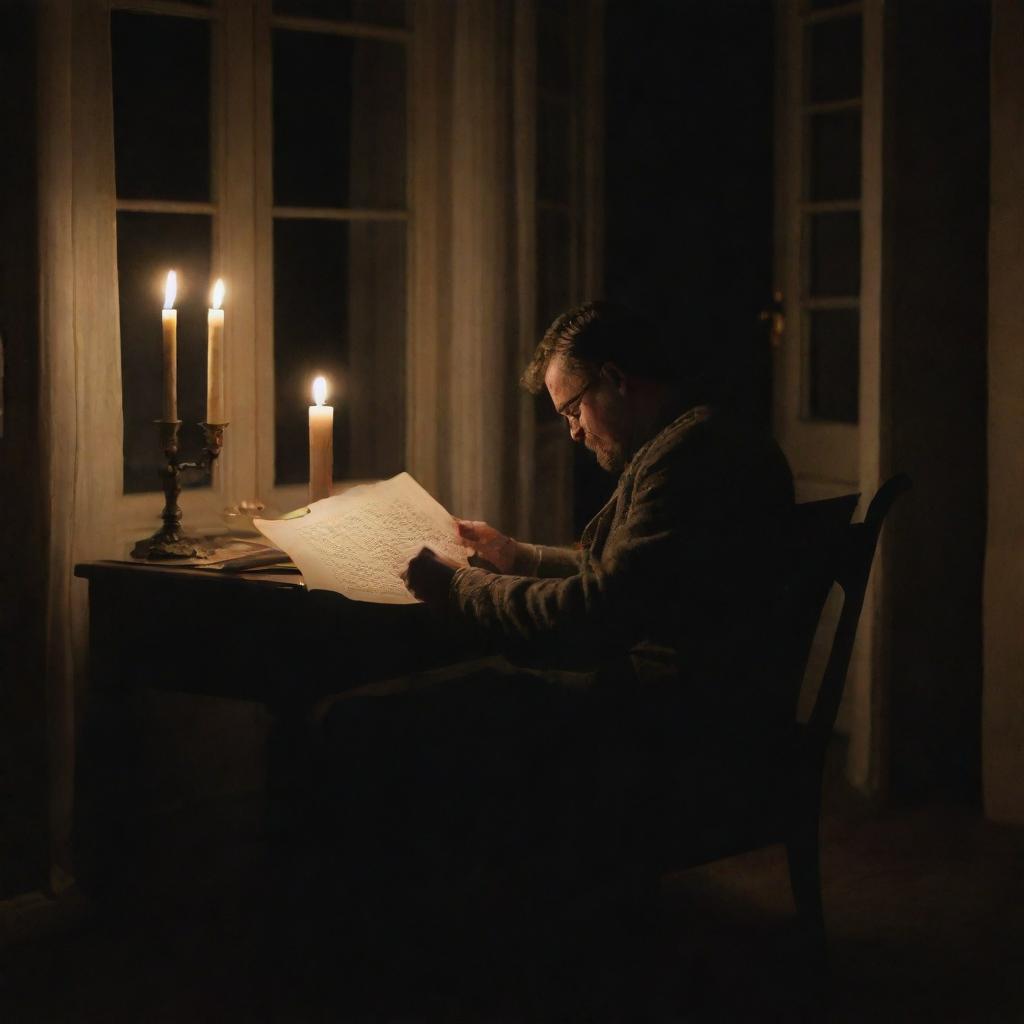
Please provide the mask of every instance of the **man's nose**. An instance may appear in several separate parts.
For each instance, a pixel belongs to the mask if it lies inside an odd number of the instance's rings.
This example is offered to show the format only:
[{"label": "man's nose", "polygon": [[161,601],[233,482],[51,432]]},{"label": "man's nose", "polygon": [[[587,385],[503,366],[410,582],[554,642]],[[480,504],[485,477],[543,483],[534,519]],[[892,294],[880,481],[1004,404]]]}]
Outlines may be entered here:
[{"label": "man's nose", "polygon": [[585,433],[579,420],[571,420],[569,424],[570,434],[572,440],[577,443],[582,441]]}]

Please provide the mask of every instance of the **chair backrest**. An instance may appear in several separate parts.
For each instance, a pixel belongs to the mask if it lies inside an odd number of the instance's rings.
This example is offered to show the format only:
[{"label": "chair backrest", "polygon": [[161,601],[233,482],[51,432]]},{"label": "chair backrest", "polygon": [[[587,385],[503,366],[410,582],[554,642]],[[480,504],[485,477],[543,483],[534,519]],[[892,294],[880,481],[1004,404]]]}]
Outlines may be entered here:
[{"label": "chair backrest", "polygon": [[842,589],[842,603],[829,654],[805,734],[806,740],[824,750],[833,728],[842,696],[877,541],[884,517],[898,495],[910,487],[909,477],[899,475],[886,482],[875,496],[862,523],[850,522],[860,496],[856,494],[796,505],[791,519],[786,554],[772,616],[775,632],[773,673],[779,685],[779,697],[789,703],[791,722],[795,717],[800,694],[818,625],[834,582]]},{"label": "chair backrest", "polygon": [[788,524],[778,576],[778,585],[772,599],[771,622],[770,669],[782,717],[779,724],[786,724],[794,719],[814,639],[824,607],[836,577],[840,560],[838,554],[845,546],[847,531],[860,495],[851,494],[827,500],[803,503],[795,506]]},{"label": "chair backrest", "polygon": [[896,499],[911,487],[910,478],[903,473],[887,480],[872,499],[863,522],[847,524],[843,540],[833,551],[834,559],[830,574],[843,590],[842,606],[828,658],[808,724],[808,740],[823,750],[831,735],[842,698],[857,629],[879,536],[885,518]]}]

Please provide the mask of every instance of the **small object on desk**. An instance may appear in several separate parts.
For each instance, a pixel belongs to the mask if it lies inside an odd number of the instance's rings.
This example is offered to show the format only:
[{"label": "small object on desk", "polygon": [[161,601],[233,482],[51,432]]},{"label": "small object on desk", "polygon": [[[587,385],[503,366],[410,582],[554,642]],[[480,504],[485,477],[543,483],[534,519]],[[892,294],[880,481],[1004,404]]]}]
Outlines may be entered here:
[{"label": "small object on desk", "polygon": [[259,536],[259,532],[253,524],[253,519],[257,517],[264,518],[274,518],[274,513],[268,510],[264,503],[256,499],[242,501],[237,504],[228,506],[222,510],[221,517],[228,526],[232,534]]},{"label": "small object on desk", "polygon": [[[185,536],[181,526],[182,512],[177,502],[181,492],[180,472],[190,469],[208,472],[212,478],[214,464],[222,449],[227,422],[223,420],[223,407],[220,383],[211,377],[211,384],[218,385],[208,393],[208,420],[199,424],[204,434],[204,458],[196,462],[180,462],[178,437],[181,423],[177,418],[176,347],[177,343],[177,315],[174,305],[177,286],[176,273],[172,269],[167,276],[164,307],[162,314],[164,370],[163,419],[157,421],[165,462],[160,471],[165,499],[164,509],[161,514],[163,525],[154,535],[136,543],[131,553],[133,558],[154,561],[192,559],[208,557],[212,549],[205,539]],[[220,314],[210,320],[209,334],[208,369],[211,375],[220,373],[220,346],[224,311],[214,309],[209,312]],[[223,283],[219,280],[215,289],[215,306],[223,296]]]},{"label": "small object on desk", "polygon": [[[190,557],[182,557],[166,563],[164,567],[171,569],[199,569],[217,571],[243,571],[251,567],[265,567],[269,565],[289,566],[293,564],[286,553],[268,545],[263,540],[227,535],[215,535],[195,539],[203,546],[204,553]],[[137,559],[124,564],[139,564]]]},{"label": "small object on desk", "polygon": [[227,559],[209,568],[218,568],[227,572],[242,572],[271,568],[298,572],[297,568],[284,551],[271,547],[267,547],[248,554]]},{"label": "small object on desk", "polygon": [[165,289],[165,300],[162,316],[163,386],[163,422],[177,422],[177,388],[176,365],[177,329],[177,313],[175,306],[177,283],[175,270],[170,270],[167,275]]},{"label": "small object on desk", "polygon": [[218,424],[225,423],[223,387],[223,358],[224,310],[221,308],[225,291],[223,279],[217,279],[213,289],[211,307],[208,311],[207,408],[207,423]]},{"label": "small object on desk", "polygon": [[255,565],[243,568],[225,568],[225,573],[249,576],[257,576],[263,574],[269,574],[275,576],[287,576],[292,575],[301,576],[301,570],[292,562],[287,560],[264,564]]},{"label": "small object on desk", "polygon": [[309,407],[309,501],[313,502],[330,496],[333,477],[333,407],[324,404],[327,392],[326,379],[321,376],[315,379],[313,386],[313,397],[316,404]]}]

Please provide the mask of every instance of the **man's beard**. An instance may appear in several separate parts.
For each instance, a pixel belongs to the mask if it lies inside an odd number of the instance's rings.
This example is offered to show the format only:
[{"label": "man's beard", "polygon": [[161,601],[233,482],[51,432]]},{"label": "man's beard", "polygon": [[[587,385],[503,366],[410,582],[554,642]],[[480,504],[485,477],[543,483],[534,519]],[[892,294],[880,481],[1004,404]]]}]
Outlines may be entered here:
[{"label": "man's beard", "polygon": [[599,466],[606,471],[613,474],[620,474],[625,466],[625,458],[623,446],[613,443],[606,443],[599,446],[586,445],[593,454]]}]

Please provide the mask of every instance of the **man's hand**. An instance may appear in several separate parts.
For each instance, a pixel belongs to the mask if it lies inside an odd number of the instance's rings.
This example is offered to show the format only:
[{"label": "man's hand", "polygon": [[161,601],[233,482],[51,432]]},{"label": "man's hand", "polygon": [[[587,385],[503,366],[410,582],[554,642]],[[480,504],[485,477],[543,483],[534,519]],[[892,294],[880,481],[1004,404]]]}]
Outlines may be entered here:
[{"label": "man's hand", "polygon": [[517,552],[517,543],[513,538],[506,536],[484,522],[455,519],[455,524],[460,542],[496,568],[499,573],[508,574],[513,571]]},{"label": "man's hand", "polygon": [[446,601],[451,580],[460,565],[439,555],[425,546],[409,563],[400,577],[411,593],[418,599],[429,605],[443,605]]}]

